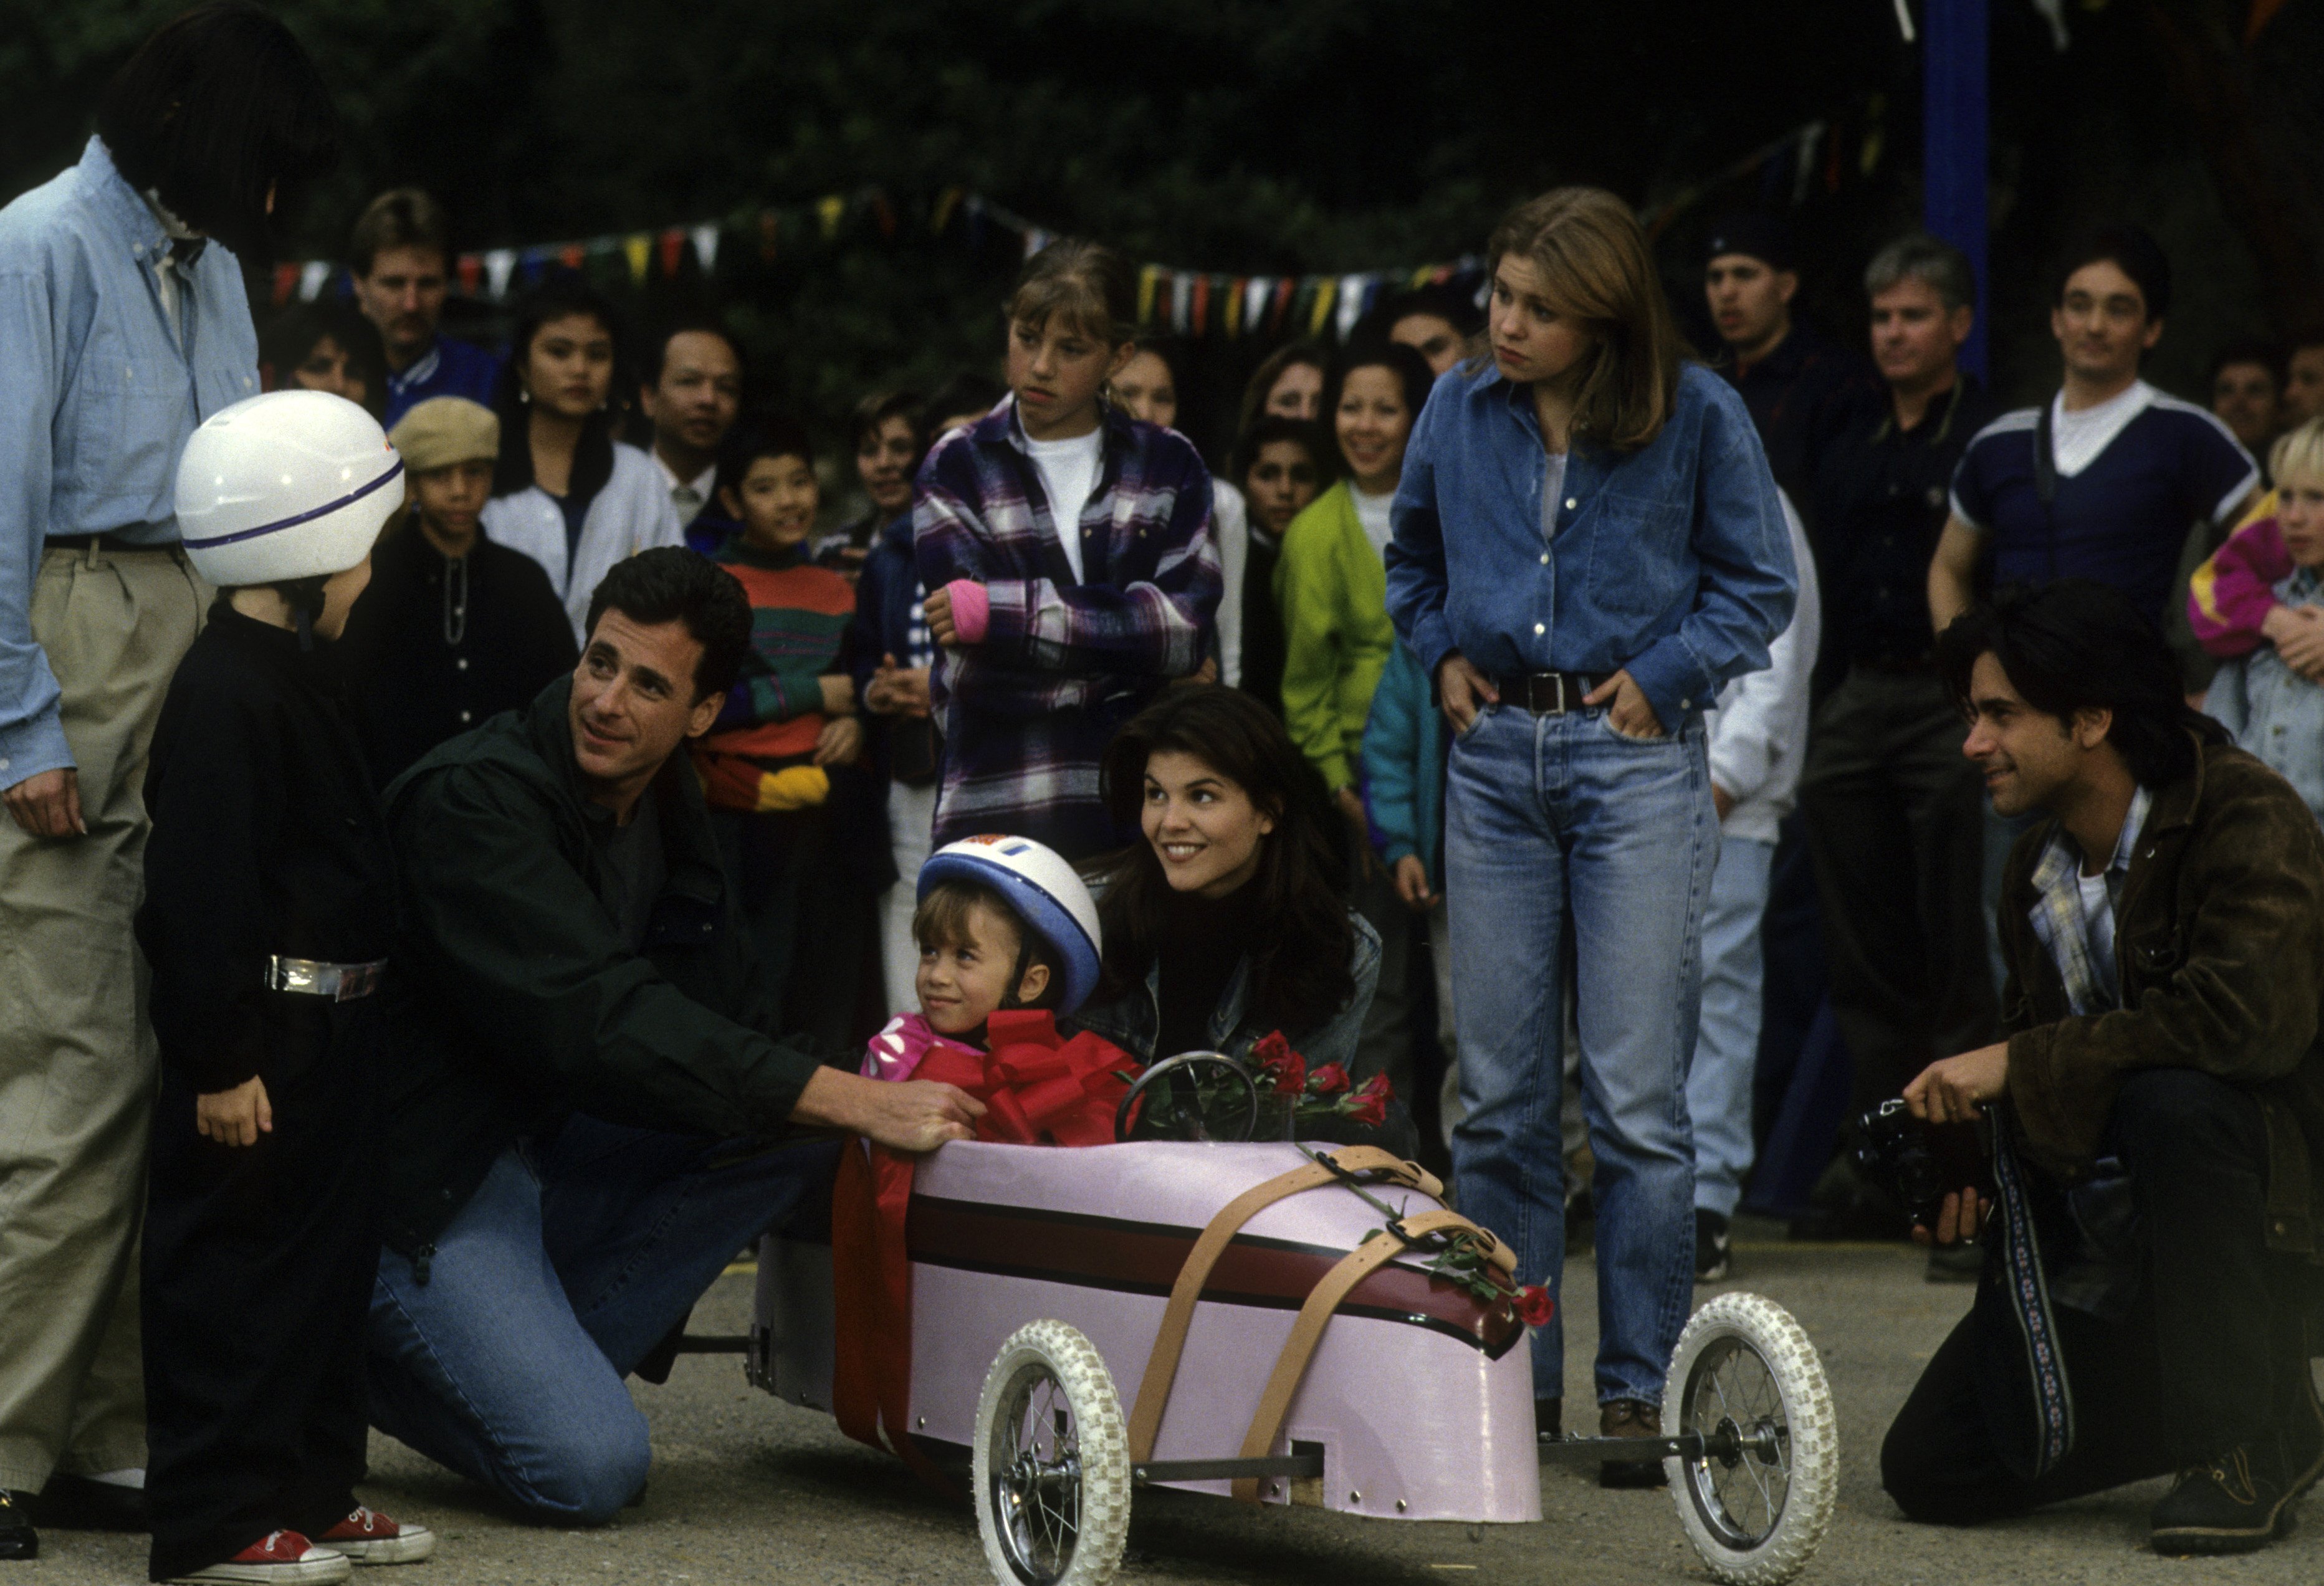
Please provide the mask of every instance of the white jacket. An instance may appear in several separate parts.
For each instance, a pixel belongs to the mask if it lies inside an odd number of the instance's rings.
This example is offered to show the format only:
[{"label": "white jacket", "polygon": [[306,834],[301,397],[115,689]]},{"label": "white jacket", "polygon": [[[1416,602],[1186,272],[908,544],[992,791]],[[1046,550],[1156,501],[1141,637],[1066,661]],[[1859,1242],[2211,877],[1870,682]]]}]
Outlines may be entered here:
[{"label": "white jacket", "polygon": [[1221,655],[1221,682],[1231,687],[1240,687],[1242,604],[1249,539],[1246,500],[1235,484],[1214,476],[1212,531],[1220,554],[1223,588],[1216,617]]},{"label": "white jacket", "polygon": [[1793,620],[1773,642],[1768,668],[1731,680],[1721,690],[1716,709],[1707,714],[1710,770],[1713,783],[1736,801],[1722,828],[1725,834],[1774,844],[1779,821],[1794,808],[1805,755],[1810,708],[1810,682],[1819,650],[1821,628],[1820,598],[1813,564],[1801,519],[1787,496],[1781,498],[1799,585]]},{"label": "white jacket", "polygon": [[643,450],[615,441],[611,477],[588,505],[573,565],[567,567],[564,514],[558,500],[536,486],[488,501],[481,514],[481,526],[491,540],[530,556],[544,568],[567,612],[578,644],[586,645],[586,622],[591,598],[600,579],[616,563],[647,549],[684,544],[684,531],[659,470]]}]

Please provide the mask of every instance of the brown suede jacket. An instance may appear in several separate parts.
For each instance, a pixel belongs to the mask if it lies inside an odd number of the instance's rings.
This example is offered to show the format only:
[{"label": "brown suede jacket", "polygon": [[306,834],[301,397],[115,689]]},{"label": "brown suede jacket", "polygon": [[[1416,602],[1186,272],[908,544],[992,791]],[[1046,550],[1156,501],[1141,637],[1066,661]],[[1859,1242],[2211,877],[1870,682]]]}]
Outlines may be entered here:
[{"label": "brown suede jacket", "polygon": [[2084,1175],[2097,1153],[2121,1075],[2146,1067],[2193,1067],[2254,1093],[2263,1105],[2268,1137],[2267,1235],[2271,1247],[2319,1258],[2324,1178],[2310,1168],[2324,1149],[2324,829],[2290,785],[2252,756],[2229,746],[2205,746],[2191,775],[2156,790],[2116,908],[2116,954],[2122,983],[2120,1009],[2090,1018],[2071,1015],[2061,976],[2027,917],[2037,899],[2030,878],[2059,823],[2052,817],[2023,834],[2012,853],[2005,878],[1999,923],[2009,974],[2002,1006],[2009,1048],[2008,1091],[2025,1151],[2043,1166],[2070,1180]]}]

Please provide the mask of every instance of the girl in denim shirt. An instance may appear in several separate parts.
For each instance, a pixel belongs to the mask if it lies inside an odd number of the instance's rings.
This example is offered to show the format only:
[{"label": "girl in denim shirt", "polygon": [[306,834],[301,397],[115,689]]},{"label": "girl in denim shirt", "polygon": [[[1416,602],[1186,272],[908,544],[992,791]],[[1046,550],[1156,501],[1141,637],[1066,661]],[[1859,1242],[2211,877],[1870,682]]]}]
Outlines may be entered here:
[{"label": "girl in denim shirt", "polygon": [[[1520,1281],[1558,1287],[1564,1249],[1559,1117],[1565,920],[1571,918],[1583,1094],[1594,1155],[1600,1334],[1595,1385],[1605,1434],[1646,1436],[1659,1431],[1663,1377],[1690,1305],[1693,1246],[1692,1149],[1683,1085],[1700,1010],[1702,919],[1720,843],[1702,719],[1728,679],[1763,667],[1794,606],[1794,572],[1778,496],[1750,418],[1731,388],[1684,358],[1642,234],[1627,206],[1602,190],[1564,188],[1517,207],[1490,239],[1490,354],[1439,379],[1411,439],[1387,558],[1390,615],[1430,677],[1456,733],[1448,768],[1445,864],[1464,1118],[1452,1140],[1460,1205],[1518,1251]],[[1554,1322],[1533,1332],[1537,1421],[1545,1434],[1560,1428],[1563,1329]],[[1660,1482],[1658,1462],[1608,1462],[1607,1485]]]}]

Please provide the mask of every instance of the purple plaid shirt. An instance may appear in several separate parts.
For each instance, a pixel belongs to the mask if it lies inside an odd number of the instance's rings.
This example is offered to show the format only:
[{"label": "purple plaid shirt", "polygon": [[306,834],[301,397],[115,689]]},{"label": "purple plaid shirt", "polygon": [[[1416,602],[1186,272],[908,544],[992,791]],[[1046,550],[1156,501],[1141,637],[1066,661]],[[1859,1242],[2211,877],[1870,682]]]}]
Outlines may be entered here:
[{"label": "purple plaid shirt", "polygon": [[1010,399],[933,448],[917,478],[913,525],[919,578],[929,592],[963,577],[984,585],[991,606],[986,637],[973,647],[941,649],[932,678],[932,701],[943,738],[935,844],[993,831],[1035,838],[1076,861],[1127,842],[1102,807],[1099,782],[1101,755],[1115,730],[1150,700],[1167,680],[1194,673],[1207,651],[1222,584],[1218,552],[1210,534],[1212,481],[1194,447],[1176,432],[1138,422],[1108,406],[1099,482],[1080,518],[1084,579],[1074,583]]}]

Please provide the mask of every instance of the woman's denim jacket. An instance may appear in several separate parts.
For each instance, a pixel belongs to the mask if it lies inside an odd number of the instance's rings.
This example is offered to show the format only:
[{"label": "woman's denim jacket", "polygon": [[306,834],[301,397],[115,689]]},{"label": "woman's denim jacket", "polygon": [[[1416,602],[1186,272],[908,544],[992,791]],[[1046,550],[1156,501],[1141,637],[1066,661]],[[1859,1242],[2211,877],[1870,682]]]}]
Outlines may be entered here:
[{"label": "woman's denim jacket", "polygon": [[1791,619],[1798,586],[1782,503],[1748,411],[1728,383],[1696,364],[1683,364],[1670,415],[1651,443],[1625,454],[1583,439],[1570,449],[1556,494],[1544,498],[1550,473],[1529,387],[1512,384],[1491,367],[1456,366],[1439,379],[1412,433],[1393,512],[1396,536],[1386,552],[1388,603],[1396,627],[1431,678],[1453,649],[1490,676],[1551,670],[1599,674],[1628,669],[1670,733],[1712,706],[1726,681],[1768,666],[1771,643]]},{"label": "woman's denim jacket", "polygon": [[[1376,931],[1365,919],[1351,912],[1355,940],[1350,965],[1356,984],[1351,999],[1328,1023],[1313,1031],[1283,1031],[1294,1048],[1304,1056],[1310,1069],[1331,1062],[1351,1066],[1377,983],[1382,947]],[[1101,1005],[1086,1007],[1061,1024],[1069,1031],[1092,1031],[1147,1064],[1154,1061],[1159,1025],[1159,963],[1148,969],[1141,990]],[[1240,1057],[1271,1030],[1245,1017],[1250,963],[1247,955],[1235,968],[1207,1028],[1214,1049]]]}]

